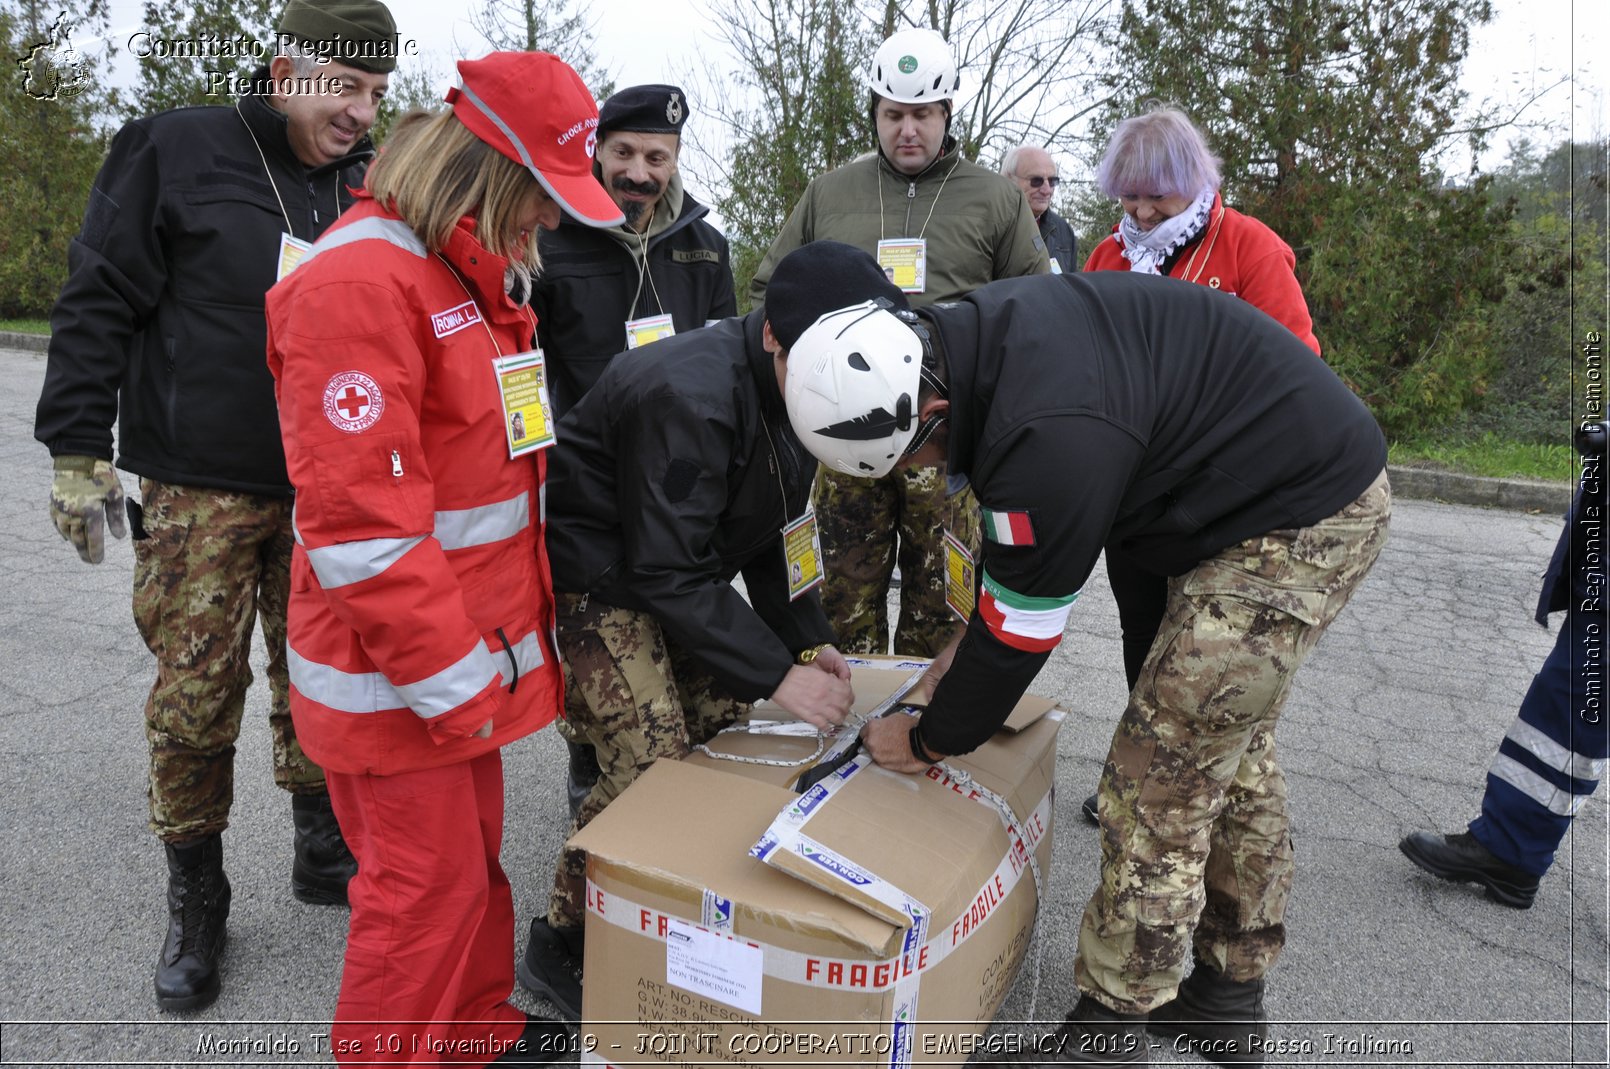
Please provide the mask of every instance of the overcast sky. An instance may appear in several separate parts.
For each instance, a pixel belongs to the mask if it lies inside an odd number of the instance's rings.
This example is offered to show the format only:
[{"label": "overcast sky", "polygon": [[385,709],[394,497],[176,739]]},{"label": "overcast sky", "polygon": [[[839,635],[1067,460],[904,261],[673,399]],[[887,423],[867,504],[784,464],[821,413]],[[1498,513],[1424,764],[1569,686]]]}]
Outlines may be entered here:
[{"label": "overcast sky", "polygon": [[[1603,0],[1494,0],[1496,18],[1474,34],[1472,54],[1466,64],[1464,83],[1472,98],[1513,104],[1565,77],[1566,83],[1550,90],[1525,113],[1527,118],[1553,123],[1553,132],[1536,138],[1549,143],[1569,135],[1582,139],[1606,132],[1610,72],[1610,7]],[[594,20],[596,53],[620,86],[663,81],[697,87],[702,64],[726,51],[708,16],[709,0],[597,0]],[[455,57],[483,52],[486,45],[461,12],[464,6],[432,0],[388,0],[403,37],[419,40],[421,51],[446,88]],[[140,0],[112,0],[113,38],[124,41],[141,27]],[[694,115],[689,136],[700,137],[699,111],[712,105],[693,94]],[[1481,161],[1487,168],[1504,159],[1501,143]],[[1466,161],[1449,161],[1449,170],[1463,169]]]}]

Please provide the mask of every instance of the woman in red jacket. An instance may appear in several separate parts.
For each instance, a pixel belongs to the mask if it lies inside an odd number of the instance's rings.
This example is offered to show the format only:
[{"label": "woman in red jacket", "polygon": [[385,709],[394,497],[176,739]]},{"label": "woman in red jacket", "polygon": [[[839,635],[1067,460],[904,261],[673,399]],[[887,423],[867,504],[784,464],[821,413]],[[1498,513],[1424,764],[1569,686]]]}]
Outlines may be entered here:
[{"label": "woman in red jacket", "polygon": [[296,508],[289,628],[292,714],[303,746],[327,771],[335,813],[358,861],[344,970],[331,1038],[338,1064],[537,1064],[566,1053],[563,1027],[530,1018],[510,1004],[514,915],[510,885],[498,862],[504,808],[500,747],[548,724],[561,706],[551,584],[543,543],[544,446],[552,440],[527,297],[537,260],[536,231],[557,226],[561,209],[596,226],[620,223],[620,212],[590,172],[598,113],[581,79],[555,56],[539,53],[497,53],[458,65],[463,84],[448,93],[451,110],[406,117],[370,170],[359,203],[322,237],[268,297],[269,351]]},{"label": "woman in red jacket", "polygon": [[1119,123],[1097,171],[1097,186],[1104,195],[1117,199],[1125,212],[1111,236],[1095,245],[1084,270],[1127,270],[1174,277],[1236,295],[1287,326],[1318,355],[1320,351],[1307,305],[1294,273],[1295,258],[1290,247],[1266,225],[1222,204],[1219,163],[1190,119],[1178,109],[1160,107]]},{"label": "woman in red jacket", "polygon": [[[1266,225],[1222,204],[1219,162],[1187,115],[1175,108],[1158,107],[1118,124],[1096,173],[1099,191],[1118,200],[1125,213],[1110,236],[1095,245],[1084,270],[1125,270],[1171,277],[1217,289],[1247,301],[1287,327],[1320,356],[1308,306],[1294,272],[1295,257],[1289,245]],[[1120,613],[1127,681],[1132,690],[1162,619],[1168,580],[1131,564],[1120,546],[1106,546],[1107,573]],[[1098,823],[1098,797],[1091,794],[1081,806],[1089,822]]]}]

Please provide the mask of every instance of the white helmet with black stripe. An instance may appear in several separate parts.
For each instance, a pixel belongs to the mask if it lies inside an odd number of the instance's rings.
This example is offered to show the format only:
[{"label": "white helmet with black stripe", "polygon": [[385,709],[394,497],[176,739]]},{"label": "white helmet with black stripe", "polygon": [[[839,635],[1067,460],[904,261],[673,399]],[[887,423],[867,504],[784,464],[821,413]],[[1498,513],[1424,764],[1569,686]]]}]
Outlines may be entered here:
[{"label": "white helmet with black stripe", "polygon": [[[923,424],[918,415],[919,392],[924,378],[924,344],[915,329],[887,309],[887,302],[869,301],[824,314],[799,337],[789,352],[783,396],[791,424],[802,443],[824,466],[854,476],[876,478],[885,475],[904,457],[917,450],[937,426],[938,418]],[[929,378],[930,383],[942,390],[936,379]]]}]

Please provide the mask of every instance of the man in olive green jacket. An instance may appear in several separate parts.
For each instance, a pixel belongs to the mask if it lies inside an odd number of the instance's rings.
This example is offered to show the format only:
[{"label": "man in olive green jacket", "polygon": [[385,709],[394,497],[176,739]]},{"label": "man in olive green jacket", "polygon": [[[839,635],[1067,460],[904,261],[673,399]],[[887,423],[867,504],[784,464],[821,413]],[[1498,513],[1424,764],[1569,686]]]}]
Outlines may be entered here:
[{"label": "man in olive green jacket", "polygon": [[[879,150],[811,181],[753,278],[750,296],[759,305],[775,265],[794,248],[822,238],[842,241],[872,252],[915,307],[958,298],[995,279],[1048,272],[1050,260],[1025,197],[1012,181],[962,158],[949,126],[959,75],[947,42],[933,30],[911,29],[894,34],[880,46],[867,73]],[[976,556],[978,548],[977,514],[971,491],[949,495],[943,467],[899,470],[873,481],[822,470],[815,497],[826,570],[823,602],[844,652],[889,652],[888,591],[897,558],[902,577],[901,608],[893,647],[898,654],[934,656],[958,633],[962,622],[946,608],[946,530]]]}]

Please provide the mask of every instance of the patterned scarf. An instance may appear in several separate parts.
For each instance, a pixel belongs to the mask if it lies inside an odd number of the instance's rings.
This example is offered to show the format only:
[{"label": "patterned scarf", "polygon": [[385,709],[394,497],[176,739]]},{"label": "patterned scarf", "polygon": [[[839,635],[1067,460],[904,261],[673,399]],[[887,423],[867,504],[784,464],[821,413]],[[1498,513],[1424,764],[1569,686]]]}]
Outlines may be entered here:
[{"label": "patterned scarf", "polygon": [[1120,221],[1119,228],[1123,256],[1131,262],[1131,271],[1160,275],[1162,264],[1176,251],[1197,237],[1204,230],[1217,191],[1210,187],[1202,190],[1187,208],[1148,231],[1141,228],[1127,212]]}]

